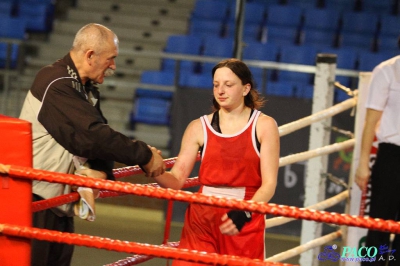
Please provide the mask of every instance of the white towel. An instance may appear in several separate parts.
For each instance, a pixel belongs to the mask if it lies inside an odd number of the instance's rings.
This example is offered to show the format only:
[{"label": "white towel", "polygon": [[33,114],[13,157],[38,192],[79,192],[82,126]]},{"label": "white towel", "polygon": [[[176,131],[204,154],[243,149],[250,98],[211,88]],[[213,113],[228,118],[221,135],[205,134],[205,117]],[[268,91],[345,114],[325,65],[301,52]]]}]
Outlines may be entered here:
[{"label": "white towel", "polygon": [[82,219],[89,221],[94,221],[96,217],[95,214],[95,197],[91,188],[80,187],[76,190],[80,195],[80,199],[76,204],[75,202],[74,209],[75,215],[76,215]]},{"label": "white towel", "polygon": [[[79,193],[80,197],[79,201],[74,205],[74,211],[75,215],[85,220],[90,221],[95,221],[95,198],[99,195],[94,195],[92,188],[78,187],[77,192]],[[74,156],[73,160],[76,170],[82,169],[86,169],[90,167],[87,163],[87,159],[82,157]],[[80,175],[79,174],[75,172],[76,175]]]}]

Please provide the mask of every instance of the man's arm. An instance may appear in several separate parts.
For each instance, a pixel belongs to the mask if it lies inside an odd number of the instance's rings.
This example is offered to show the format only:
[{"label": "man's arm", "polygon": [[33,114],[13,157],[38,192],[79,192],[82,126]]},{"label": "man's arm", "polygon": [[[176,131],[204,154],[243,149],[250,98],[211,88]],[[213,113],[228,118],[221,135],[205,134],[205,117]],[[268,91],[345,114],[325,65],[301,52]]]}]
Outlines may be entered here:
[{"label": "man's arm", "polygon": [[77,90],[60,81],[49,88],[45,96],[42,100],[42,105],[39,111],[38,118],[40,122],[58,143],[70,152],[75,155],[91,159],[100,158],[98,159],[115,161],[129,165],[145,165],[149,163],[153,155],[147,144],[141,141],[136,140],[132,140],[126,136],[112,129],[109,125],[105,124],[101,113],[86,100]]},{"label": "man's arm", "polygon": [[366,116],[362,134],[361,146],[359,163],[356,171],[355,178],[355,183],[359,186],[361,190],[364,190],[367,185],[370,175],[369,163],[370,159],[370,155],[371,149],[375,135],[375,129],[382,115],[382,111],[375,110],[373,109],[367,108]]}]

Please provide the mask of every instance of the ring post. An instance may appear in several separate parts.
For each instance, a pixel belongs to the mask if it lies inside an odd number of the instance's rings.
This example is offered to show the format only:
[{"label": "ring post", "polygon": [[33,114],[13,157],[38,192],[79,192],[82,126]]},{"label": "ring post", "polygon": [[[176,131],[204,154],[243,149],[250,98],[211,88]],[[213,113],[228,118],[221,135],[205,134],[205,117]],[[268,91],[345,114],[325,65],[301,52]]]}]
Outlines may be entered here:
[{"label": "ring post", "polygon": [[[352,215],[365,217],[369,216],[370,185],[368,188],[368,193],[363,198],[363,193],[354,181],[356,168],[358,166],[360,155],[362,134],[366,113],[365,103],[366,103],[370,80],[371,80],[372,72],[359,72],[358,94],[357,109],[355,123],[355,130],[354,128],[356,142],[355,144],[353,153],[349,179],[349,187],[351,187],[350,201],[346,205],[346,213]],[[345,232],[343,239],[343,245],[353,248],[359,248],[364,245],[368,229],[356,227],[342,227],[342,231]],[[377,141],[372,144],[375,149],[371,149],[370,162],[370,168],[371,168],[375,160],[377,145]],[[357,266],[361,263],[349,262],[345,262],[340,265],[352,266],[350,265]]]},{"label": "ring post", "polygon": [[[32,189],[31,180],[25,179],[15,179],[11,178],[7,175],[0,174],[0,224],[5,224],[25,226],[32,226]],[[0,114],[0,164],[6,164],[17,165],[27,167],[32,167],[32,142],[31,123],[15,118],[8,117]],[[14,237],[4,236],[0,232],[0,264],[10,266],[26,266],[30,265],[31,243],[30,239]]]},{"label": "ring post", "polygon": [[[314,82],[314,86],[312,110],[313,114],[326,109],[332,106],[334,97],[334,85],[337,56],[334,54],[318,54],[316,61],[316,70]],[[322,179],[321,174],[326,173],[328,164],[328,156],[319,156],[309,160],[306,167],[305,186],[305,195],[304,206],[308,206],[313,205],[325,199],[325,183]],[[331,126],[331,118],[326,119],[315,123],[310,126],[309,146],[309,150],[317,149],[326,146],[330,144],[330,131],[324,129]],[[301,241],[301,245],[320,237],[322,232],[322,224],[314,221],[310,221],[302,220]],[[319,265],[318,256],[319,248],[315,248],[301,254],[299,264],[303,266]]]}]

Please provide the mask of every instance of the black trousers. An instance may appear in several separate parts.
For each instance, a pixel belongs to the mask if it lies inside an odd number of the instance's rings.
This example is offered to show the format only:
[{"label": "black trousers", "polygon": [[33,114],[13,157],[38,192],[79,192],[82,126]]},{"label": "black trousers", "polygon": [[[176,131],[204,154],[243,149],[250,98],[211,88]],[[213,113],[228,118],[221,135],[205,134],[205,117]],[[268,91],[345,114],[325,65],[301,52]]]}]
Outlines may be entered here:
[{"label": "black trousers", "polygon": [[[380,218],[386,220],[392,220],[399,221],[400,199],[400,146],[386,143],[379,144],[376,160],[372,168],[371,175],[371,192],[370,213],[370,217],[375,218]],[[375,246],[379,250],[380,247],[385,245],[394,251],[392,259],[387,258],[388,253],[382,254],[383,258],[384,259],[378,260],[381,256],[378,252],[377,257],[377,261],[373,262],[367,262],[360,264],[369,266],[400,265],[400,236],[396,235],[392,245],[390,248],[390,233],[381,231],[369,230],[367,235],[366,246],[369,247]]]},{"label": "black trousers", "polygon": [[[37,240],[33,239],[32,241],[31,262],[31,266],[70,266],[74,248],[73,245]],[[50,209],[33,213],[33,227],[71,233],[74,233],[74,226],[73,217],[59,217],[52,211]],[[43,200],[42,198],[34,194],[33,195],[33,201]]]}]

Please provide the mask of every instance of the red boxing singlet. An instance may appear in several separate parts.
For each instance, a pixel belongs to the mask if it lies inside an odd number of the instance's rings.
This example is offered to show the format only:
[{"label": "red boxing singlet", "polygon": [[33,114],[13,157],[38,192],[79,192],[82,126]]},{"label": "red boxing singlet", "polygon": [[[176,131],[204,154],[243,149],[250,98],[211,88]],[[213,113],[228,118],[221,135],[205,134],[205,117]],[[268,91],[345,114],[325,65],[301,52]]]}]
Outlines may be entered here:
[{"label": "red boxing singlet", "polygon": [[199,180],[203,185],[210,186],[237,187],[246,187],[245,200],[251,199],[254,193],[261,185],[260,154],[257,148],[255,136],[256,122],[261,112],[255,110],[244,128],[240,131],[231,135],[222,134],[215,131],[208,120],[207,116],[200,117],[203,126],[204,140],[204,145],[199,175]]},{"label": "red boxing singlet", "polygon": [[[261,184],[260,155],[256,145],[255,130],[260,111],[255,110],[244,128],[238,133],[231,135],[227,135],[216,132],[212,127],[206,115],[200,118],[203,126],[204,144],[199,175],[199,180],[202,184],[199,192],[208,195],[250,200]],[[252,220],[245,225],[238,235],[232,236],[224,235],[220,232],[221,218],[231,209],[191,203],[186,211],[184,225],[180,241],[179,248],[188,249],[230,255],[234,255],[263,260],[265,256],[265,215],[257,213],[252,213]],[[186,266],[203,265],[197,263],[175,260],[173,266]]]}]

